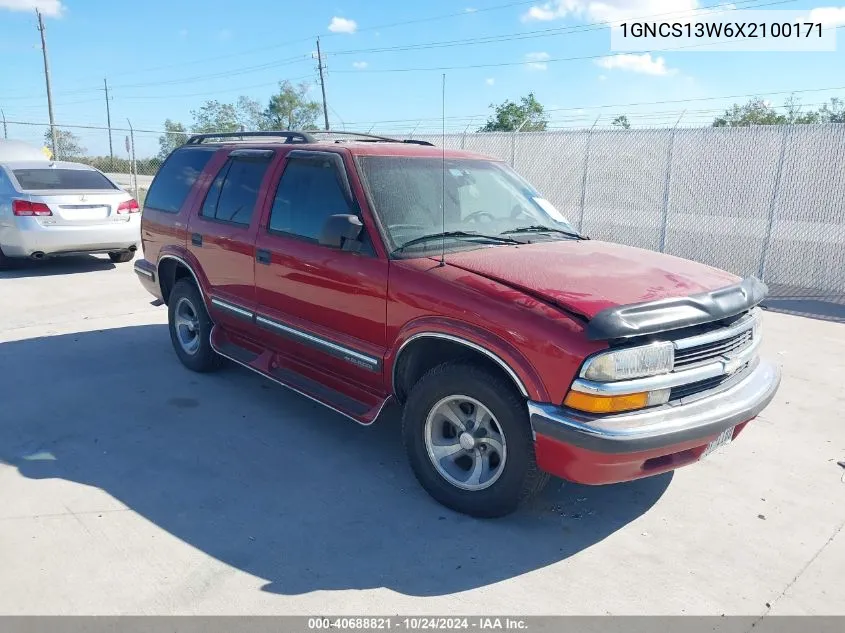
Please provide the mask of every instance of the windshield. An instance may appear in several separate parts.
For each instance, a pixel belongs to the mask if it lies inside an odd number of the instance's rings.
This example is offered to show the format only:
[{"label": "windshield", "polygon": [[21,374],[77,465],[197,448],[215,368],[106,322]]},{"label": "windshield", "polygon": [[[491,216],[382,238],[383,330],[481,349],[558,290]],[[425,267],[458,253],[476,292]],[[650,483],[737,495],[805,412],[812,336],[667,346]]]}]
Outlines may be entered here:
[{"label": "windshield", "polygon": [[116,189],[113,183],[97,171],[85,169],[34,168],[32,169],[14,169],[13,173],[20,186],[22,191],[53,190],[111,190]]},{"label": "windshield", "polygon": [[530,228],[534,233],[526,239],[536,239],[536,232],[549,228],[548,239],[560,239],[577,232],[556,209],[525,181],[506,165],[495,161],[466,159],[446,159],[444,168],[442,158],[367,156],[359,159],[366,182],[378,216],[390,242],[391,250],[396,251],[413,240],[413,252],[441,248],[437,240],[419,240],[425,236],[444,233],[443,201],[445,197],[445,231],[449,237],[449,246],[475,247],[498,243],[508,243],[508,240],[480,240],[458,235],[463,232],[488,236],[515,237],[514,231]]}]

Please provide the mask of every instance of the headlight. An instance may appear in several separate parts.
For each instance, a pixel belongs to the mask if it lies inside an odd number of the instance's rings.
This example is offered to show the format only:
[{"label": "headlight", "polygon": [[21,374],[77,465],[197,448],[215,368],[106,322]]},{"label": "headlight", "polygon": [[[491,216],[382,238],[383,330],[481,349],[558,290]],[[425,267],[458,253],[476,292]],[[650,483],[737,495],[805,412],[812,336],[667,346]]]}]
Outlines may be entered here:
[{"label": "headlight", "polygon": [[667,373],[673,369],[674,361],[674,345],[670,342],[661,342],[643,346],[602,353],[587,360],[581,374],[585,379],[601,382],[609,382],[646,377]]}]

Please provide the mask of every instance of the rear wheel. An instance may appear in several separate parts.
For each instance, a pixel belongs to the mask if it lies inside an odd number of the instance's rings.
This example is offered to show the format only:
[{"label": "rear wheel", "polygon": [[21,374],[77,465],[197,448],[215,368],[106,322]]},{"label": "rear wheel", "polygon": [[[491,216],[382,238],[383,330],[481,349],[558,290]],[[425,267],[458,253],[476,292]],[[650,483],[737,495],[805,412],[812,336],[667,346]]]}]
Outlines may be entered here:
[{"label": "rear wheel", "polygon": [[403,439],[412,468],[419,482],[433,498],[453,510],[478,517],[499,517],[510,513],[537,493],[546,483],[548,476],[537,469],[533,446],[533,439],[524,401],[504,378],[481,367],[463,362],[448,362],[428,371],[411,390],[403,414]]},{"label": "rear wheel", "polygon": [[209,372],[218,369],[222,363],[222,358],[211,348],[210,335],[213,324],[206,310],[200,291],[193,282],[186,279],[179,279],[170,293],[168,304],[169,330],[174,349],[181,362],[190,369],[197,372]]},{"label": "rear wheel", "polygon": [[111,261],[115,263],[123,263],[131,261],[135,256],[135,252],[128,250],[123,251],[109,252],[108,255]]}]

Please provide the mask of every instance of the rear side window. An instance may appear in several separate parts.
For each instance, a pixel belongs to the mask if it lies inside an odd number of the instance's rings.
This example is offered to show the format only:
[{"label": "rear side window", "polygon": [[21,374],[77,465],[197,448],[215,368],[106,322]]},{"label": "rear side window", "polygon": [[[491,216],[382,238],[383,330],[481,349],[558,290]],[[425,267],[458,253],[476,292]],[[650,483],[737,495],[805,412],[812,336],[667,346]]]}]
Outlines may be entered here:
[{"label": "rear side window", "polygon": [[178,213],[197,179],[214,153],[213,149],[204,149],[182,149],[174,151],[167,159],[159,170],[153,181],[144,203],[144,207],[172,213]]},{"label": "rear side window", "polygon": [[340,182],[338,171],[333,163],[325,160],[299,159],[289,159],[278,187],[271,212],[269,226],[271,231],[291,234],[316,241],[323,226],[328,217],[335,214],[354,214],[349,205]]},{"label": "rear side window", "polygon": [[255,208],[261,183],[269,165],[269,160],[242,159],[236,158],[228,160],[214,180],[209,190],[200,213],[203,217],[220,221],[244,225],[249,225]]},{"label": "rear side window", "polygon": [[118,188],[110,180],[97,171],[85,169],[39,168],[32,169],[17,169],[13,170],[14,177],[18,182],[22,191],[51,190],[113,190]]}]

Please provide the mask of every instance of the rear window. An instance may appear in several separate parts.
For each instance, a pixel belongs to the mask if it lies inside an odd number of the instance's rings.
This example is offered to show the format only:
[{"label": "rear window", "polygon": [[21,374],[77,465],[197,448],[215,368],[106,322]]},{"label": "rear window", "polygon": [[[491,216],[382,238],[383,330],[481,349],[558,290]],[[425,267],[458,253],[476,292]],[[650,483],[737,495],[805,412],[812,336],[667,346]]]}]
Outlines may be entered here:
[{"label": "rear window", "polygon": [[182,149],[174,151],[167,159],[159,170],[152,183],[144,203],[145,207],[167,212],[178,213],[197,179],[214,153],[213,149]]},{"label": "rear window", "polygon": [[112,190],[117,188],[113,183],[97,171],[82,169],[42,168],[33,169],[14,169],[13,173],[23,191],[48,190],[100,190],[107,189]]}]

